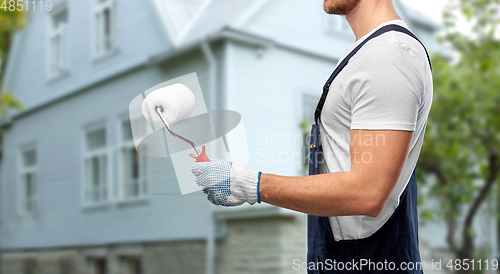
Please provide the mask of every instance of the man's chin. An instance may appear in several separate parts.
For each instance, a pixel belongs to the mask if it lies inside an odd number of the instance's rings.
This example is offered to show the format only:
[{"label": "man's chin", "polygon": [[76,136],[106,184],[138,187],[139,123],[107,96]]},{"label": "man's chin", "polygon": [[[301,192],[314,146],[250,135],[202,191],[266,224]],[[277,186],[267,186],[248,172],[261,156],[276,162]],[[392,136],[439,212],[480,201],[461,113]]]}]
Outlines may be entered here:
[{"label": "man's chin", "polygon": [[343,15],[343,16],[347,15],[353,11],[357,6],[359,4],[360,0],[325,0],[323,5],[324,9],[327,14],[338,15]]}]

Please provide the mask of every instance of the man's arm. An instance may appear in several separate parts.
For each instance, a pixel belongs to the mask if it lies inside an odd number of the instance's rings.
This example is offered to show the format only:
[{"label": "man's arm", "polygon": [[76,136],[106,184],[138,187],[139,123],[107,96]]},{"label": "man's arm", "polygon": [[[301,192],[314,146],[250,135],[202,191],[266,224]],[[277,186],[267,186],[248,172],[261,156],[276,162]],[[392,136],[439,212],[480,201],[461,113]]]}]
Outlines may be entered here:
[{"label": "man's arm", "polygon": [[407,131],[385,130],[352,130],[350,136],[351,171],[299,177],[287,177],[268,174],[262,174],[260,178],[260,198],[263,202],[305,213],[320,216],[341,216],[364,215],[374,217],[378,216],[383,209],[398,181],[408,155],[413,132]]}]

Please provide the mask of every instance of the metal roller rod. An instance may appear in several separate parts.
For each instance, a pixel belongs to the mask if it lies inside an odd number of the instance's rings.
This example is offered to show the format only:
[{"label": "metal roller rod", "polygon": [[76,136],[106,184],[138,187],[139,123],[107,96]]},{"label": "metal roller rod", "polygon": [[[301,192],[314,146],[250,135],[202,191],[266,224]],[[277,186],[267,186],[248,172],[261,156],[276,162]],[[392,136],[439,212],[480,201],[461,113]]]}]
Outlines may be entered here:
[{"label": "metal roller rod", "polygon": [[161,107],[156,107],[156,111],[164,125],[171,135],[178,138],[187,143],[191,145],[198,155],[200,155],[201,154],[193,142],[179,135],[172,131],[168,123],[164,117],[163,116],[162,111],[163,113],[163,108]]}]

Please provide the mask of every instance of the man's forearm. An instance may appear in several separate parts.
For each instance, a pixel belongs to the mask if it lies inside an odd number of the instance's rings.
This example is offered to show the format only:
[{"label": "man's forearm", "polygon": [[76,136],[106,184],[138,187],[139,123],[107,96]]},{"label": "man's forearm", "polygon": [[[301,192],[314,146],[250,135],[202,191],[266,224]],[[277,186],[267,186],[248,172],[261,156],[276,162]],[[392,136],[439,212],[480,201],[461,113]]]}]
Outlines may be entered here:
[{"label": "man's forearm", "polygon": [[336,173],[323,174],[303,177],[287,177],[268,174],[262,174],[260,181],[260,197],[261,201],[274,205],[313,215],[322,216],[347,216],[358,215],[377,216],[383,208],[385,201],[381,201],[381,197],[385,196],[376,192],[374,188],[368,188],[364,178],[359,177],[353,172],[340,172]]},{"label": "man's forearm", "polygon": [[[351,130],[350,143],[351,168],[349,172],[338,172],[302,177],[286,177],[267,174],[261,174],[260,179],[257,171],[253,172],[251,176],[246,172],[237,171],[230,162],[221,165],[220,161],[212,163],[196,163],[192,170],[197,177],[196,182],[210,197],[215,197],[214,204],[226,205],[238,205],[247,202],[251,204],[260,197],[261,201],[278,206],[314,215],[325,216],[351,216],[355,215],[378,216],[385,206],[399,179],[408,154],[413,132],[401,131]],[[370,156],[362,160],[357,159],[357,154]],[[383,143],[372,142],[383,135]],[[228,204],[227,199],[234,201]]]},{"label": "man's forearm", "polygon": [[[338,172],[302,177],[285,177],[267,174],[262,174],[260,181],[260,197],[262,201],[270,204],[318,216],[350,216],[355,215],[378,216],[383,209],[398,181],[408,154],[413,132],[407,131],[399,131],[351,130],[350,146],[351,160],[351,170],[347,172]],[[369,155],[370,161],[361,161],[357,160],[355,153]],[[379,143],[372,141],[377,140],[378,136],[383,136],[383,142]]]}]

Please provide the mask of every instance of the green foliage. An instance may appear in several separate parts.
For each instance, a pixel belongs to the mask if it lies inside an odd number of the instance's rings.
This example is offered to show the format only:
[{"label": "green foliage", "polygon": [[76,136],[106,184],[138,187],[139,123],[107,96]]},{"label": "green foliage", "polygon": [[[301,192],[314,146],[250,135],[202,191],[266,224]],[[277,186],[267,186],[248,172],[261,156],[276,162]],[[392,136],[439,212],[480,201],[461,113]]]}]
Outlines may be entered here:
[{"label": "green foliage", "polygon": [[484,45],[485,49],[479,49],[463,56],[457,64],[452,65],[446,60],[438,56],[433,57],[434,77],[434,95],[433,106],[429,119],[427,131],[422,150],[421,163],[426,167],[423,171],[429,171],[438,176],[442,176],[432,188],[432,193],[443,198],[440,202],[445,214],[457,215],[461,204],[470,202],[481,185],[474,183],[478,180],[485,179],[489,173],[489,166],[488,159],[489,153],[495,153],[499,150],[500,129],[500,43],[494,42]]},{"label": "green foliage", "polygon": [[0,113],[4,118],[7,117],[9,108],[18,109],[16,110],[20,110],[24,109],[20,101],[10,92],[3,92],[0,97]]},{"label": "green foliage", "polygon": [[307,119],[302,119],[299,124],[299,127],[303,136],[303,138],[304,144],[303,142],[304,155],[306,159],[301,159],[305,162],[304,163],[300,171],[302,174],[307,175],[309,170],[309,164],[307,156],[309,152],[308,146],[310,139],[310,134],[311,128],[314,123],[311,120]]},{"label": "green foliage", "polygon": [[[15,10],[16,11],[8,11],[0,10],[0,74],[0,87],[3,87],[3,80],[6,68],[7,60],[15,31],[16,32],[22,29],[26,24],[24,12]],[[0,92],[0,114],[5,120],[7,117],[9,109],[23,110],[23,107],[20,101],[11,93],[2,89]]]},{"label": "green foliage", "polygon": [[[456,216],[461,205],[470,202],[481,185],[478,181],[483,180],[489,175],[489,168],[488,157],[491,153],[495,154],[499,151],[500,132],[500,42],[488,32],[480,37],[473,38],[469,35],[454,31],[442,37],[459,55],[459,61],[453,62],[439,55],[433,55],[434,99],[421,156],[422,173],[432,173],[438,179],[432,187],[432,192],[436,197],[441,197],[440,202],[444,214]],[[483,1],[475,0],[471,1],[461,0],[462,10],[467,18],[472,14],[480,13],[481,19],[488,9],[478,9],[477,5],[491,1]],[[481,25],[497,28],[498,22],[492,19],[486,20],[482,19]]]},{"label": "green foliage", "polygon": [[[466,216],[463,226],[462,252],[471,247],[471,240],[474,236],[470,222],[489,193],[494,183],[498,181],[500,169],[499,157],[500,143],[500,56],[499,28],[500,0],[458,0],[451,2],[445,15],[446,33],[439,40],[457,54],[458,58],[447,58],[438,54],[433,56],[434,98],[418,167],[420,175],[430,175],[436,180],[428,180],[429,176],[420,176],[421,184],[427,184],[430,190],[429,196],[436,198],[440,208],[431,214],[426,210],[426,218],[438,217],[447,221],[449,226],[454,226],[459,216],[465,212]],[[460,18],[465,18],[471,31],[458,30]],[[448,235],[448,240],[453,249],[454,235]]]},{"label": "green foliage", "polygon": [[311,128],[314,123],[310,120],[306,119],[302,119],[299,124],[299,127],[304,134],[308,134],[310,132]]},{"label": "green foliage", "polygon": [[17,31],[21,30],[26,24],[24,16],[24,12],[15,10],[16,11],[8,11],[0,10],[0,60],[6,60],[6,59],[12,38],[12,34]]}]

